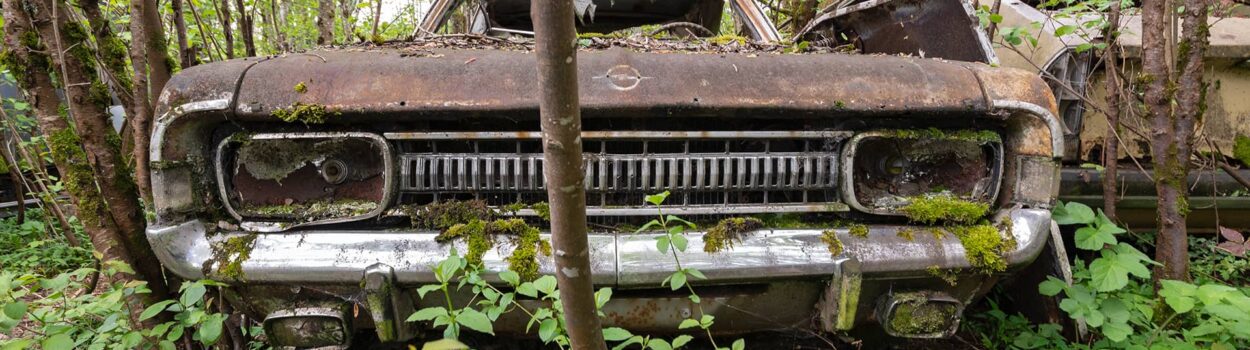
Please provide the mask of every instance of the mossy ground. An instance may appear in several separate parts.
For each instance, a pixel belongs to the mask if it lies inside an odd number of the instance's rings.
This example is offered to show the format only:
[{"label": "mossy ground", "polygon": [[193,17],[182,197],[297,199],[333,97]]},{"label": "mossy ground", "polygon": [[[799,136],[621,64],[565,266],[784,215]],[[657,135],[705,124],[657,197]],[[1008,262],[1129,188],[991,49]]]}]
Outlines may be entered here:
[{"label": "mossy ground", "polygon": [[709,228],[704,235],[704,251],[711,253],[719,252],[728,249],[732,248],[735,242],[740,242],[744,234],[766,227],[763,221],[757,218],[749,217],[735,217],[721,220],[716,225]]},{"label": "mossy ground", "polygon": [[935,224],[941,222],[957,224],[969,224],[974,223],[986,215],[989,209],[989,205],[984,203],[978,203],[956,198],[950,195],[933,195],[929,196],[919,196],[910,198],[908,203],[899,210],[912,221],[924,224]]}]

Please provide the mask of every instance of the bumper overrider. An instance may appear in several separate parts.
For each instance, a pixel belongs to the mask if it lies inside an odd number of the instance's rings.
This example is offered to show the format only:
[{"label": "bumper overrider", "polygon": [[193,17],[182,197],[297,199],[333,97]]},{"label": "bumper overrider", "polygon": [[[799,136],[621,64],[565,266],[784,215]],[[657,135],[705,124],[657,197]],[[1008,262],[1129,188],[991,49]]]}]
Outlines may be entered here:
[{"label": "bumper overrider", "polygon": [[[588,119],[602,114],[654,113],[656,109],[735,116],[782,111],[810,115],[834,111],[843,116],[924,118],[928,115],[975,114],[1004,126],[1002,182],[994,212],[987,218],[1007,246],[998,253],[1008,270],[988,275],[969,262],[975,257],[955,235],[926,234],[936,227],[887,224],[867,225],[867,235],[844,226],[748,231],[732,248],[711,254],[695,248],[679,255],[683,267],[699,269],[708,279],[691,282],[700,292],[702,305],[694,305],[684,294],[668,292],[660,283],[677,269],[672,257],[655,249],[655,234],[590,233],[591,271],[595,285],[615,288],[612,300],[605,308],[606,323],[643,332],[671,332],[696,309],[717,316],[717,333],[800,328],[840,331],[871,323],[889,324],[895,311],[928,306],[941,318],[917,331],[884,326],[892,336],[945,337],[957,327],[961,308],[986,292],[1002,276],[1033,261],[1052,238],[1049,206],[1056,193],[1056,160],[1062,153],[1062,134],[1050,91],[1035,74],[971,64],[907,58],[840,55],[781,55],[766,59],[743,55],[652,54],[609,51],[579,54],[583,113]],[[263,319],[271,343],[300,347],[346,344],[354,328],[374,328],[384,341],[415,336],[411,327],[398,327],[411,312],[425,304],[413,290],[436,282],[432,269],[453,248],[465,253],[464,242],[435,242],[438,231],[407,229],[369,230],[311,225],[270,233],[243,232],[236,223],[223,222],[213,176],[212,135],[220,125],[273,122],[272,110],[300,103],[315,103],[360,118],[339,120],[326,126],[350,128],[353,122],[409,120],[468,112],[535,114],[533,56],[522,52],[448,50],[420,58],[387,51],[333,52],[258,60],[236,60],[186,69],[171,81],[161,96],[151,152],[156,219],[146,234],[164,267],[185,279],[211,278],[232,284],[227,297],[244,311]],[[487,271],[505,270],[512,247],[504,244],[486,252],[481,261]],[[527,320],[509,312],[495,323],[499,332],[524,332]],[[839,253],[824,242],[826,232],[834,232],[843,247]],[[555,274],[551,259],[539,258],[540,274]],[[468,81],[494,81],[469,90],[451,85]],[[702,247],[704,231],[689,232],[691,246]],[[290,93],[290,87],[308,82],[307,93]],[[631,83],[621,87],[621,70]]]}]

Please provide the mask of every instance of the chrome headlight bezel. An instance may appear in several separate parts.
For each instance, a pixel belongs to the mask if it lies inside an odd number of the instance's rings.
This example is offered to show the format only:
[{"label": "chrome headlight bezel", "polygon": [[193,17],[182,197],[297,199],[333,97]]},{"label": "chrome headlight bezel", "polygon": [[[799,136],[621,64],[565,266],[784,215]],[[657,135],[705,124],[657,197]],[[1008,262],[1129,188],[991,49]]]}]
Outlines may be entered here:
[{"label": "chrome headlight bezel", "polygon": [[[892,207],[873,206],[867,203],[861,203],[857,195],[857,181],[854,170],[856,165],[855,159],[859,151],[859,147],[863,141],[878,138],[901,138],[896,135],[896,131],[884,130],[876,130],[857,133],[846,142],[842,149],[841,182],[843,201],[850,207],[860,212],[877,215],[894,216],[904,216],[900,206]],[[989,179],[984,201],[977,201],[992,205],[996,202],[1002,186],[1004,162],[1004,147],[1001,141],[981,143],[981,146],[990,148],[989,171],[988,175]],[[960,141],[951,137],[950,141]]]}]

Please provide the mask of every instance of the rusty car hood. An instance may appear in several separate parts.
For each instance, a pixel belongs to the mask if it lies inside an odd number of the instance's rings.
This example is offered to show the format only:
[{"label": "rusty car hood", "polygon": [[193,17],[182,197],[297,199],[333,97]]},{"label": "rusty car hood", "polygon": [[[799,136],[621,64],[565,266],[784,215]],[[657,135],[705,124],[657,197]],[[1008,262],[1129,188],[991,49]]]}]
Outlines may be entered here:
[{"label": "rusty car hood", "polygon": [[[994,99],[1026,102],[1054,110],[1054,100],[1045,84],[1036,75],[1021,70],[993,68],[983,64],[890,56],[834,54],[748,54],[653,53],[614,49],[579,53],[577,58],[582,109],[589,118],[608,113],[679,112],[695,115],[726,115],[730,112],[780,111],[816,113],[894,114],[928,112],[988,112]],[[189,68],[173,79],[161,99],[158,113],[202,96],[230,95],[233,118],[265,120],[276,110],[298,104],[319,105],[345,114],[360,113],[383,116],[391,114],[442,114],[460,112],[520,112],[536,114],[538,84],[534,53],[519,50],[439,49],[413,51],[385,50],[328,50],[259,59],[235,60]],[[302,83],[303,93],[293,88]]]}]

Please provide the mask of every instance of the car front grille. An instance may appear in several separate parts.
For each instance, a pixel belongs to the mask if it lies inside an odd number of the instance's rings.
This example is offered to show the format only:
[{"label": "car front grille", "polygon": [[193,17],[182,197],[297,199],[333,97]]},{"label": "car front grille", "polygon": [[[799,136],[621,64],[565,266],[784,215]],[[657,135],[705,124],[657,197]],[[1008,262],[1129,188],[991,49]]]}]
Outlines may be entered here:
[{"label": "car front grille", "polygon": [[[619,132],[584,135],[584,166],[589,215],[601,216],[624,215],[654,215],[654,210],[642,210],[645,195],[666,191],[673,192],[665,206],[675,211],[696,214],[841,211],[837,189],[838,180],[839,146],[846,135],[841,132],[683,132],[677,133]],[[516,203],[530,204],[546,200],[541,139],[534,133],[484,133],[453,135],[445,133],[397,133],[385,135],[399,144],[400,154],[398,158],[400,202],[406,204],[420,204],[446,200],[481,199],[498,206]]]}]

